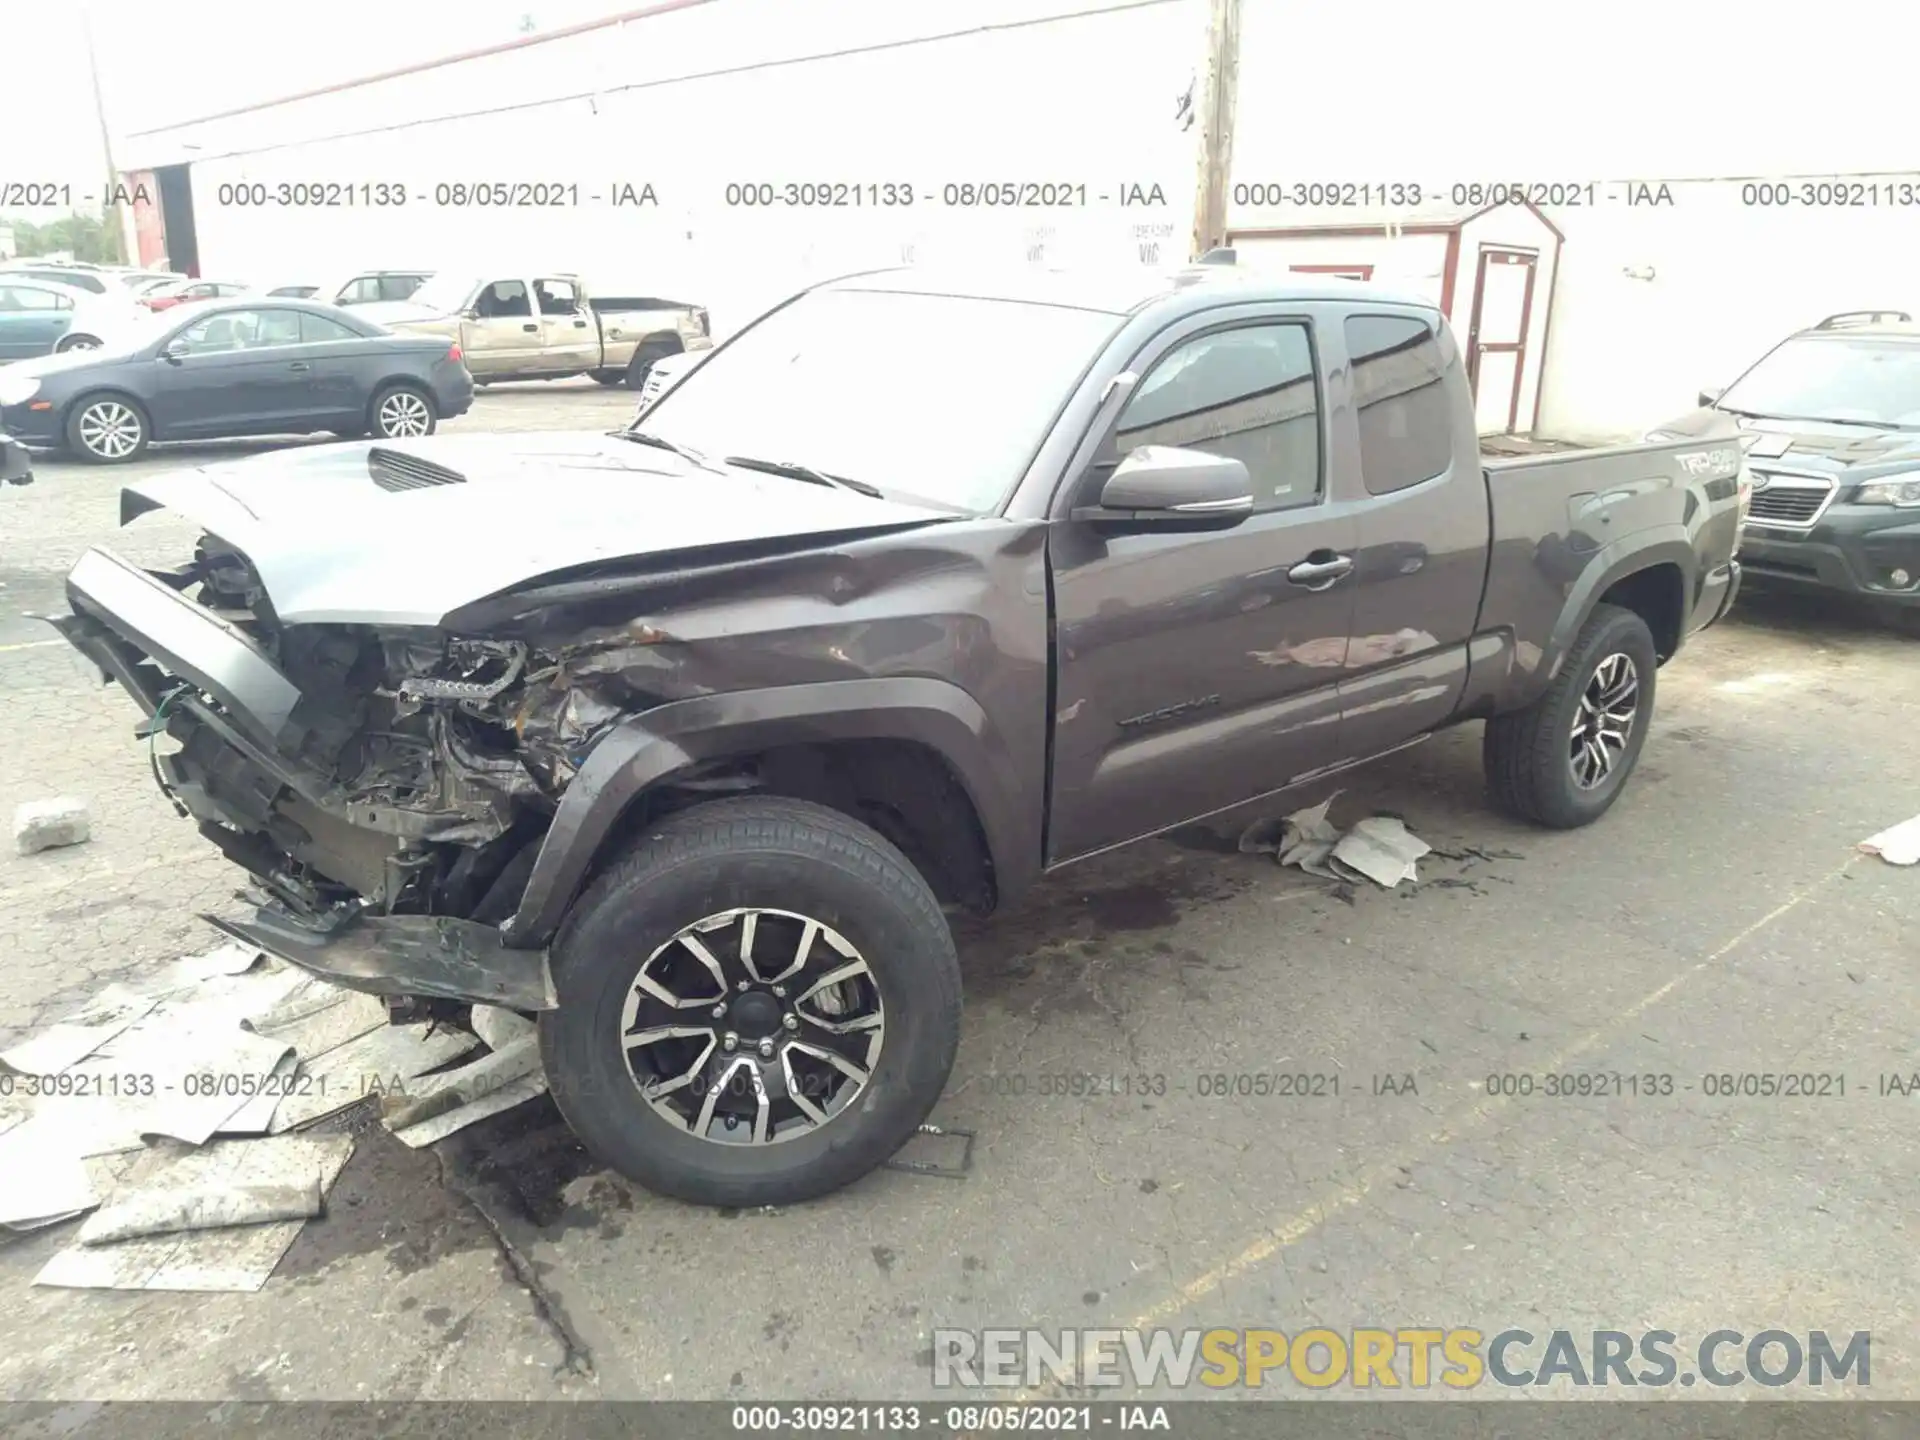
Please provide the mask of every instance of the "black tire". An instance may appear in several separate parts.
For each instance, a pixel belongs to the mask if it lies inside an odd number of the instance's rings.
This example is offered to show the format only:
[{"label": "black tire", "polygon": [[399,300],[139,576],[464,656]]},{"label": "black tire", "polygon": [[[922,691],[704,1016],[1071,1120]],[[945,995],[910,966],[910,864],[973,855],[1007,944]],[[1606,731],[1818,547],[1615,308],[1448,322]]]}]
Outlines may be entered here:
[{"label": "black tire", "polygon": [[53,353],[62,354],[83,349],[101,349],[102,341],[96,336],[83,332],[66,334],[55,344]]},{"label": "black tire", "polygon": [[[961,1006],[958,954],[938,901],[912,864],[882,836],[843,814],[815,804],[782,798],[744,797],[695,806],[654,824],[576,903],[551,954],[560,1008],[540,1015],[540,1046],[550,1089],[562,1113],[589,1150],[619,1173],[658,1193],[700,1204],[741,1208],[800,1203],[840,1189],[888,1160],[914,1133],[941,1095],[957,1054]],[[788,912],[832,926],[864,959],[885,1020],[868,1081],[820,1125],[772,1143],[722,1143],[661,1115],[640,1091],[623,1039],[626,1005],[643,968],[696,921],[746,907]],[[733,1008],[722,1018],[701,1006],[671,1013],[718,1034],[733,1024]],[[713,955],[733,956],[716,938]],[[729,1006],[739,998],[722,984]]]},{"label": "black tire", "polygon": [[[151,436],[151,424],[142,406],[131,396],[113,392],[86,395],[69,409],[64,426],[65,440],[71,453],[92,463],[107,464],[127,463],[139,457],[147,449]],[[106,438],[110,433],[121,438],[111,441]]]},{"label": "black tire", "polygon": [[625,384],[628,389],[637,391],[643,388],[648,374],[655,362],[668,355],[679,353],[680,347],[676,344],[659,341],[644,343],[636,350],[625,373]]},{"label": "black tire", "polygon": [[[1511,815],[1551,828],[1572,829],[1594,822],[1614,804],[1638,760],[1653,713],[1658,657],[1650,630],[1639,614],[1609,605],[1599,605],[1583,625],[1562,668],[1546,692],[1527,709],[1487,721],[1482,759],[1494,804]],[[1595,783],[1584,785],[1576,767],[1575,723],[1603,665],[1618,675],[1618,656],[1631,668],[1635,687],[1631,719],[1626,723],[1624,743],[1615,751],[1596,740],[1611,761]]]},{"label": "black tire", "polygon": [[[438,411],[431,394],[421,386],[409,383],[397,383],[383,387],[375,396],[368,409],[368,429],[377,439],[407,439],[433,434],[437,427]],[[420,424],[425,428],[411,428]]]},{"label": "black tire", "polygon": [[610,388],[627,384],[627,372],[619,370],[598,370],[590,373],[593,380],[602,386]]}]

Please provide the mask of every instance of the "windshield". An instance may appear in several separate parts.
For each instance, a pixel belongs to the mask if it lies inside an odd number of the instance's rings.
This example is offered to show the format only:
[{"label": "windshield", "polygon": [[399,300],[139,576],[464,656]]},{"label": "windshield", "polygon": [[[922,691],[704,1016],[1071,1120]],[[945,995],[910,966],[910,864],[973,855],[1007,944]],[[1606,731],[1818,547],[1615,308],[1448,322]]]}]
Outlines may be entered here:
[{"label": "windshield", "polygon": [[1771,417],[1861,421],[1870,424],[1920,429],[1920,344],[1856,336],[1845,339],[1801,337],[1784,342],[1738,381],[1717,402],[1718,408]]},{"label": "windshield", "polygon": [[634,428],[715,457],[738,456],[796,464],[979,514],[997,509],[1040,444],[1072,386],[1122,319],[1114,314],[1042,304],[912,293],[834,290],[810,292],[756,323],[690,371],[648,410]]},{"label": "windshield", "polygon": [[[446,312],[460,310],[483,281],[478,275],[455,273],[440,273],[429,279],[409,297],[408,303]],[[342,277],[340,284],[344,285],[352,276]]]}]

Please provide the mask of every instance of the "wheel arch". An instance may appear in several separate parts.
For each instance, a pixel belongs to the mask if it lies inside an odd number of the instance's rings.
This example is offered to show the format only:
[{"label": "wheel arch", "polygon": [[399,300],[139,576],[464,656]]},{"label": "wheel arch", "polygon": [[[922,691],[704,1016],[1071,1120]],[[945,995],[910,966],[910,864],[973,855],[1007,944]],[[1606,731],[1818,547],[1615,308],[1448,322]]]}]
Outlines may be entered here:
[{"label": "wheel arch", "polygon": [[1606,603],[1638,613],[1654,634],[1656,653],[1662,664],[1676,652],[1683,640],[1688,591],[1696,584],[1700,561],[1683,527],[1674,526],[1670,533],[1637,534],[1597,552],[1575,579],[1543,648],[1544,655],[1524,693],[1509,696],[1501,709],[1522,707],[1546,690],[1556,676],[1596,606]]},{"label": "wheel arch", "polygon": [[149,442],[162,438],[156,431],[150,407],[145,401],[123,386],[107,383],[101,383],[83,390],[64,403],[59,412],[59,432],[63,439],[74,416],[87,404],[105,398],[115,398],[131,404],[138,412],[145,427]]},{"label": "wheel arch", "polygon": [[[636,827],[698,790],[688,787],[752,773],[761,791],[820,802],[873,826],[931,871],[926,878],[944,898],[985,910],[1017,893],[1039,870],[1038,826],[1023,823],[1032,803],[1023,799],[1012,758],[979,703],[951,683],[917,676],[839,681],[724,694],[669,703],[623,721],[599,741],[562,797],[515,913],[502,930],[509,945],[535,947],[549,943],[588,878]],[[900,823],[888,834],[887,815]]]}]

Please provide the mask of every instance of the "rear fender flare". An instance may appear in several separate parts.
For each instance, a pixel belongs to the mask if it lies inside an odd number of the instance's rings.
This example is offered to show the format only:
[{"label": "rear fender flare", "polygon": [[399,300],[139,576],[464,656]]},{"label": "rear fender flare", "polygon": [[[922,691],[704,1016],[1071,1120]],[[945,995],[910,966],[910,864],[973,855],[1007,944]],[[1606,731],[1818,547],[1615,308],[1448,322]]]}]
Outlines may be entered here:
[{"label": "rear fender flare", "polygon": [[1535,681],[1519,702],[1522,706],[1550,686],[1600,597],[1623,579],[1656,566],[1670,564],[1678,567],[1683,581],[1683,617],[1690,606],[1698,585],[1699,560],[1686,528],[1677,524],[1636,532],[1595,552],[1576,579],[1545,646],[1544,663],[1534,671]]},{"label": "rear fender flare", "polygon": [[504,941],[515,948],[536,948],[551,943],[593,862],[621,817],[644,792],[703,763],[790,744],[872,739],[908,740],[926,745],[946,760],[965,789],[980,820],[990,857],[1003,887],[1038,872],[1038,827],[1020,823],[1034,799],[1022,796],[1012,756],[979,703],[955,685],[926,677],[857,679],[725,693],[672,702],[625,719],[597,743],[561,798],[516,911],[503,927]]}]

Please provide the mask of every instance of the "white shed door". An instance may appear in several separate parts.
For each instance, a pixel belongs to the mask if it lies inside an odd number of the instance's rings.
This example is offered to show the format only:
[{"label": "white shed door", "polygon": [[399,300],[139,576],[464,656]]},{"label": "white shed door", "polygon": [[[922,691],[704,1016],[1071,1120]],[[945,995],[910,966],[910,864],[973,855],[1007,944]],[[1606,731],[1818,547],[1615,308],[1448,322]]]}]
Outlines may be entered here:
[{"label": "white shed door", "polygon": [[1469,372],[1474,391],[1477,432],[1482,435],[1511,433],[1517,426],[1517,404],[1534,299],[1534,279],[1537,256],[1534,252],[1483,245],[1479,253],[1468,340]]}]

